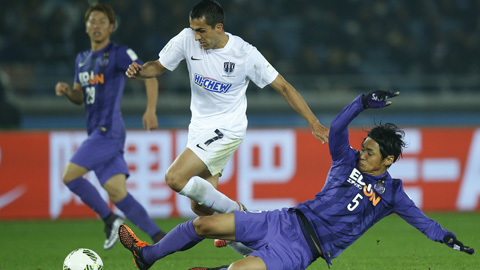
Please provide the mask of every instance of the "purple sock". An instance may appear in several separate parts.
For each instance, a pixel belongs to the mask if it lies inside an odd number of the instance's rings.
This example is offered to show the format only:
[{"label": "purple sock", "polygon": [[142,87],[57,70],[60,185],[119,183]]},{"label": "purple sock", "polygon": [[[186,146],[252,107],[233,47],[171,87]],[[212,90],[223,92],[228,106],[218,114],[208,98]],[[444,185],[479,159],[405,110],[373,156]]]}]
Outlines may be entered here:
[{"label": "purple sock", "polygon": [[143,206],[129,193],[127,193],[127,196],[123,199],[115,204],[124,214],[129,220],[139,228],[148,234],[151,238],[159,233],[165,234],[156,224],[153,220],[148,214]]},{"label": "purple sock", "polygon": [[157,243],[151,246],[143,247],[143,258],[148,262],[152,263],[172,253],[179,251],[183,251],[191,248],[204,239],[197,235],[194,228],[193,223],[193,219],[192,219],[184,223],[179,224],[173,229],[161,240]]},{"label": "purple sock", "polygon": [[107,204],[101,197],[99,193],[95,187],[87,180],[81,177],[80,177],[66,184],[66,186],[84,202],[88,206],[98,214],[104,220],[111,212],[111,211]]}]

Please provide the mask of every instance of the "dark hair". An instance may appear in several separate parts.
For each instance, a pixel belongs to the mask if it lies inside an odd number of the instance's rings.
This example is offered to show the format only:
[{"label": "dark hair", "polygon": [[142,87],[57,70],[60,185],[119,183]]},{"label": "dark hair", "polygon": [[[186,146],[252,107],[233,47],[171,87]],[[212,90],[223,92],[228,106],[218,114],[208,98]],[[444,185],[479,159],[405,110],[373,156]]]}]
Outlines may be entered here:
[{"label": "dark hair", "polygon": [[380,151],[383,159],[390,155],[394,155],[394,163],[400,157],[402,156],[402,151],[406,144],[403,140],[405,135],[405,132],[397,127],[395,124],[389,123],[384,124],[380,124],[376,126],[368,132],[368,136],[379,144]]},{"label": "dark hair", "polygon": [[115,13],[112,7],[106,4],[100,3],[94,3],[88,8],[85,14],[85,19],[84,17],[85,22],[87,22],[91,13],[94,11],[98,11],[103,13],[107,15],[108,18],[110,23],[115,25],[116,21],[115,17]]},{"label": "dark hair", "polygon": [[203,0],[196,4],[192,9],[189,15],[190,20],[196,19],[200,19],[205,17],[206,24],[212,27],[212,29],[219,23],[225,24],[225,18],[226,16],[222,7],[219,3],[213,0]]}]

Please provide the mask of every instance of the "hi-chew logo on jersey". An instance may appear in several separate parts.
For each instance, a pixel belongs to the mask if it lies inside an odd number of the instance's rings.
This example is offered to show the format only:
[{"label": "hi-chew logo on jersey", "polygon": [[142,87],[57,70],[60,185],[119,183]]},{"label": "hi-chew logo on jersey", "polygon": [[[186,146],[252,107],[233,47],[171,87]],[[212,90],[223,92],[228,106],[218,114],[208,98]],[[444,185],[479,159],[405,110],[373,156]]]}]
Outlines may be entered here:
[{"label": "hi-chew logo on jersey", "polygon": [[95,74],[93,71],[89,72],[85,71],[86,72],[80,72],[78,76],[79,76],[79,80],[82,86],[104,84],[104,75],[103,73],[99,74]]},{"label": "hi-chew logo on jersey", "polygon": [[225,93],[231,88],[232,84],[219,81],[216,80],[212,78],[206,77],[203,76],[198,74],[194,74],[194,83],[204,89],[208,91],[220,93]]}]

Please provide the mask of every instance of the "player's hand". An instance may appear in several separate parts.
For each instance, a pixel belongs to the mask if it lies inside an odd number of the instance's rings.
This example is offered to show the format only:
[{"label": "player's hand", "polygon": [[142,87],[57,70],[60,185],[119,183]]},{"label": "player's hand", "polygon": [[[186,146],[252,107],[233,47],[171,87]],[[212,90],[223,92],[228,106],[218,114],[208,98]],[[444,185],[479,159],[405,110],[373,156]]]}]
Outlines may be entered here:
[{"label": "player's hand", "polygon": [[155,112],[153,111],[146,111],[143,116],[142,120],[143,124],[143,128],[147,130],[148,131],[159,128],[158,127],[158,120]]},{"label": "player's hand", "polygon": [[57,96],[61,96],[66,95],[69,89],[69,85],[67,83],[63,82],[58,82],[55,87],[55,92]]},{"label": "player's hand", "polygon": [[329,129],[319,123],[319,121],[316,121],[311,127],[312,133],[316,139],[322,142],[322,144],[327,143],[328,143]]},{"label": "player's hand", "polygon": [[393,92],[381,90],[376,90],[362,97],[362,101],[364,108],[382,108],[390,105],[392,102],[387,99],[392,98],[399,95],[400,94],[397,90],[397,92]]},{"label": "player's hand", "polygon": [[136,78],[138,77],[140,72],[143,70],[143,66],[139,64],[136,62],[132,62],[132,64],[130,64],[126,72],[125,73],[128,78]]},{"label": "player's hand", "polygon": [[448,246],[456,250],[460,251],[465,252],[471,255],[474,253],[474,249],[464,245],[462,242],[458,241],[454,235],[452,234],[448,234],[443,238],[443,242]]}]

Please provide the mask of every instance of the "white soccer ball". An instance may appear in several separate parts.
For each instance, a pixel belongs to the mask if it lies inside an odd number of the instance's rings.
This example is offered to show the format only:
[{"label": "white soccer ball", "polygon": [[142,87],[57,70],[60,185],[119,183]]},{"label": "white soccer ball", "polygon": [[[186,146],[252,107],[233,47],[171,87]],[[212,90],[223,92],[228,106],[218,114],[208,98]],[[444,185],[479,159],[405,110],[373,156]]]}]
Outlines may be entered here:
[{"label": "white soccer ball", "polygon": [[92,250],[85,248],[80,248],[71,252],[65,259],[63,265],[63,270],[103,270],[103,261],[97,253]]}]

